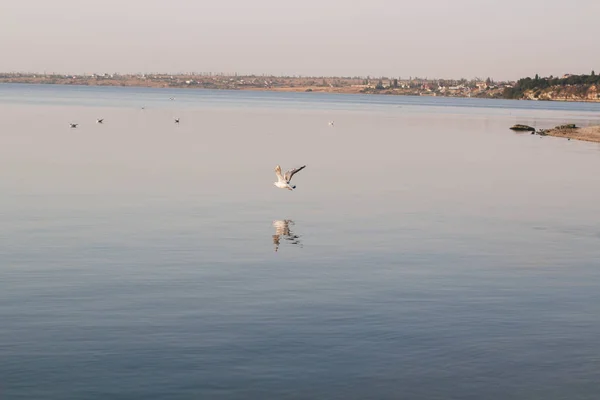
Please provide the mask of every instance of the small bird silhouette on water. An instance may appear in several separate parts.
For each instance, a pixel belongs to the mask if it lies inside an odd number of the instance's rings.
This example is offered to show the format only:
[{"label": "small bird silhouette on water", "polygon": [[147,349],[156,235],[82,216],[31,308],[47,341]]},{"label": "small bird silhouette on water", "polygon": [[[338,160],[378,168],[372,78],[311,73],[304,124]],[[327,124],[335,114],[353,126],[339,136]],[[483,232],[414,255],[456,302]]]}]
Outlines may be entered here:
[{"label": "small bird silhouette on water", "polygon": [[70,123],[70,127],[73,128],[77,128],[78,124],[76,123]]},{"label": "small bird silhouette on water", "polygon": [[295,174],[306,167],[306,165],[290,170],[288,170],[283,176],[281,172],[281,168],[278,164],[275,168],[275,172],[278,179],[278,181],[273,183],[275,186],[282,189],[294,190],[297,187],[290,185],[290,181]]},{"label": "small bird silhouette on water", "polygon": [[102,124],[103,123],[103,119],[97,119],[97,121],[95,121],[99,124]]},{"label": "small bird silhouette on water", "polygon": [[179,118],[175,118],[174,121],[177,125],[178,124],[180,123],[180,119]]}]

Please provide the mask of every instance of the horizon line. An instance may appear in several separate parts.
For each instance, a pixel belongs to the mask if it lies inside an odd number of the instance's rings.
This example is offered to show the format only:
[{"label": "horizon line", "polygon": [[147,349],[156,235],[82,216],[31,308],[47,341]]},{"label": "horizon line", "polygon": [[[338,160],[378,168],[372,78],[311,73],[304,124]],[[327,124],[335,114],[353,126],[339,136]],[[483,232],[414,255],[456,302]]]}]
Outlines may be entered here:
[{"label": "horizon line", "polygon": [[224,72],[197,72],[193,71],[185,72],[104,72],[101,73],[97,72],[71,73],[54,71],[50,72],[45,71],[41,72],[37,71],[0,71],[0,75],[40,75],[81,76],[86,77],[110,75],[131,76],[165,75],[172,76],[203,76],[210,77],[214,76],[239,77],[267,77],[294,78],[298,79],[305,78],[332,79],[387,79],[410,80],[451,80],[456,81],[463,80],[472,81],[476,80],[483,81],[487,79],[497,82],[511,82],[517,80],[511,79],[496,79],[490,76],[482,77],[478,76],[457,78],[432,77],[414,75],[410,75],[403,77],[400,75],[321,75],[286,74],[254,73]]}]

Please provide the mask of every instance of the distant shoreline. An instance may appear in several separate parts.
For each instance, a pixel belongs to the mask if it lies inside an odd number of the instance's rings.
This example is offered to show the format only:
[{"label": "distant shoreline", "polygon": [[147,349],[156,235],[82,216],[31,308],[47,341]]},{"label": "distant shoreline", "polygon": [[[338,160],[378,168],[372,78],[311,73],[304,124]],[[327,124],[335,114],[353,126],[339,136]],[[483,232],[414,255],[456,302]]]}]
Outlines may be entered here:
[{"label": "distant shoreline", "polygon": [[196,89],[289,92],[357,94],[371,94],[417,96],[462,97],[501,98],[504,89],[509,83],[498,83],[493,85],[475,80],[430,80],[418,78],[407,79],[343,77],[294,77],[248,76],[198,75],[168,75],[164,74],[148,75],[120,75],[116,74],[90,75],[50,75],[13,73],[15,74],[0,73],[0,83],[39,84],[49,84],[83,86],[140,87],[175,89]]},{"label": "distant shoreline", "polygon": [[20,84],[70,86],[87,87],[133,87],[163,89],[206,90],[258,91],[263,92],[317,93],[354,94],[370,94],[396,96],[420,96],[454,98],[476,98],[514,100],[560,102],[600,103],[600,99],[598,100],[564,98],[550,99],[505,99],[497,95],[493,96],[481,95],[469,96],[461,93],[451,94],[442,94],[412,90],[394,90],[390,89],[376,90],[364,90],[364,88],[348,87],[295,86],[261,87],[215,87],[193,86],[171,86],[158,84],[132,83],[123,83],[119,82],[107,83],[73,82],[53,82],[21,80],[8,80],[0,78],[0,84]]},{"label": "distant shoreline", "polygon": [[255,91],[354,94],[366,94],[468,98],[503,99],[595,103],[600,103],[599,86],[592,83],[599,81],[595,75],[566,75],[562,78],[523,78],[516,82],[510,81],[494,81],[490,79],[435,79],[412,77],[407,79],[383,77],[317,77],[250,75],[228,75],[207,73],[199,74],[192,73],[171,75],[162,73],[142,74],[105,74],[78,75],[0,72],[0,83],[76,85],[81,86],[135,87],[178,89],[234,90]]}]

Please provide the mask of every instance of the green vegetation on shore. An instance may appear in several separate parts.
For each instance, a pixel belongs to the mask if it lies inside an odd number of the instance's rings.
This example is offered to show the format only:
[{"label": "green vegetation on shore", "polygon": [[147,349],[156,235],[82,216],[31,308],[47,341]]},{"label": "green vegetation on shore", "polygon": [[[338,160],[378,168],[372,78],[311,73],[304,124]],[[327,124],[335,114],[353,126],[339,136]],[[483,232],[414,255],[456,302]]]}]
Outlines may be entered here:
[{"label": "green vegetation on shore", "polygon": [[540,77],[536,74],[534,78],[530,77],[519,79],[513,87],[508,87],[504,89],[504,98],[511,99],[555,100],[595,100],[600,99],[599,89],[600,85],[600,76],[595,74],[593,70],[590,75],[566,75],[562,77]]}]

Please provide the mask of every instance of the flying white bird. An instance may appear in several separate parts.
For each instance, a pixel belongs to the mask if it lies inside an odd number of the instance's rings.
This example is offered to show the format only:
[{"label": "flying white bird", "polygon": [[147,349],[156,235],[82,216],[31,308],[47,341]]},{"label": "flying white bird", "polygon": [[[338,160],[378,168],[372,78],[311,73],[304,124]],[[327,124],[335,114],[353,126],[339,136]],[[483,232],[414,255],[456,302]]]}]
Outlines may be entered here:
[{"label": "flying white bird", "polygon": [[332,120],[333,121],[329,121],[328,125],[333,127],[334,125],[334,121]]},{"label": "flying white bird", "polygon": [[278,181],[273,183],[276,187],[284,189],[292,190],[297,187],[290,185],[290,182],[294,174],[295,174],[306,167],[306,165],[301,167],[289,170],[282,176],[281,167],[277,164],[275,171]]}]

